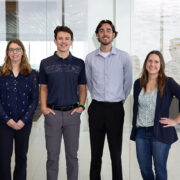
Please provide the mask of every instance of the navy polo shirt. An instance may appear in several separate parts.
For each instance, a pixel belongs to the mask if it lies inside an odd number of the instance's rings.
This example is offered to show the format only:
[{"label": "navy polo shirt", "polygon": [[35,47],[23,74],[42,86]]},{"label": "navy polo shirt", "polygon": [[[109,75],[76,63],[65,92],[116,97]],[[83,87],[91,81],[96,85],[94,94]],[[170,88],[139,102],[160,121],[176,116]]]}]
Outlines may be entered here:
[{"label": "navy polo shirt", "polygon": [[48,91],[47,104],[52,104],[58,106],[67,106],[75,104],[79,101],[78,94],[78,85],[85,84],[86,84],[85,70],[85,66],[84,61],[80,59],[75,57],[70,53],[70,55],[65,59],[63,59],[56,54],[56,52],[55,51],[54,55],[47,58],[41,61],[40,67],[39,78],[40,84],[46,84],[48,88]]}]

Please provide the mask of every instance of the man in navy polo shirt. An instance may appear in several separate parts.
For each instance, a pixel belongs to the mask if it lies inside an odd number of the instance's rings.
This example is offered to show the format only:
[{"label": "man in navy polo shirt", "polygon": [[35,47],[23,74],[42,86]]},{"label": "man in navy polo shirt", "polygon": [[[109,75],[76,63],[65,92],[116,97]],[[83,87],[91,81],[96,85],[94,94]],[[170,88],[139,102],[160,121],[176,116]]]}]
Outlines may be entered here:
[{"label": "man in navy polo shirt", "polygon": [[47,172],[47,180],[58,180],[58,171],[59,157],[62,135],[64,140],[66,157],[67,171],[67,180],[78,180],[78,161],[77,154],[79,142],[80,115],[84,109],[84,105],[86,98],[86,87],[85,66],[83,60],[77,58],[72,55],[69,50],[72,44],[73,40],[73,33],[69,27],[63,26],[57,26],[54,31],[55,43],[57,47],[57,51],[51,56],[41,61],[40,68],[40,82],[41,110],[45,117],[45,132],[47,155],[47,162],[46,166]]}]

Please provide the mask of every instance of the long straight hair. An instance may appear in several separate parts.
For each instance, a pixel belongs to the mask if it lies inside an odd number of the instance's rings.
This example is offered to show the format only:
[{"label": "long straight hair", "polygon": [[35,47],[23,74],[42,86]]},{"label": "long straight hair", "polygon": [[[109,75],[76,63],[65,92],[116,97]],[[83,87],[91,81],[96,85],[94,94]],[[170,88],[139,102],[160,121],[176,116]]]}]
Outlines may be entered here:
[{"label": "long straight hair", "polygon": [[30,64],[29,64],[25,49],[24,45],[23,44],[20,40],[16,39],[14,39],[10,41],[9,42],[6,48],[6,55],[4,59],[4,63],[2,67],[0,72],[0,76],[6,76],[10,75],[10,74],[12,71],[12,66],[11,61],[8,54],[10,44],[13,43],[14,43],[21,47],[23,52],[23,54],[20,65],[20,74],[22,75],[26,75],[30,74],[32,70]]},{"label": "long straight hair", "polygon": [[160,60],[160,69],[158,74],[157,83],[158,87],[157,87],[161,97],[163,96],[164,89],[167,81],[167,76],[165,74],[165,64],[163,56],[160,51],[154,50],[150,52],[149,51],[148,55],[147,55],[143,65],[143,69],[142,74],[140,78],[140,84],[142,89],[143,87],[146,92],[146,88],[148,81],[148,71],[146,69],[146,64],[148,59],[150,55],[154,54],[158,56]]}]

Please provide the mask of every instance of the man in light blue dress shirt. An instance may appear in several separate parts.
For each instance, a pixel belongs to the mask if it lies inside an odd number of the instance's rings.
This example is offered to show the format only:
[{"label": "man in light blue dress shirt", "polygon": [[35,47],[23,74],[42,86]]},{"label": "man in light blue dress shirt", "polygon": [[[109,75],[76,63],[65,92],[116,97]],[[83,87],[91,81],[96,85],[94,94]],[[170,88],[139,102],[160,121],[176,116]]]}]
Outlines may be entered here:
[{"label": "man in light blue dress shirt", "polygon": [[112,46],[112,41],[117,35],[115,28],[111,21],[107,20],[102,20],[98,25],[95,32],[99,42],[100,42],[100,48],[94,51],[87,55],[85,63],[86,67],[86,71],[87,81],[88,88],[91,95],[92,101],[88,109],[89,119],[90,138],[91,148],[91,157],[90,176],[90,180],[101,180],[101,164],[104,144],[105,134],[107,137],[110,153],[112,164],[112,180],[122,180],[121,152],[122,150],[122,137],[124,118],[124,111],[123,104],[130,92],[132,84],[132,66],[130,58],[127,53]]}]

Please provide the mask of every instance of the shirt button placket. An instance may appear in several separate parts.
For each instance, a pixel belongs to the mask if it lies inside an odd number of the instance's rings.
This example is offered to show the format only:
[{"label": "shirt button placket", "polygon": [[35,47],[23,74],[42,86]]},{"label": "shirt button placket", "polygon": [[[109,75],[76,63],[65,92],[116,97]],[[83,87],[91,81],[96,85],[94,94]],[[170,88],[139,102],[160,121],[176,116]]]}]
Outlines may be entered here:
[{"label": "shirt button placket", "polygon": [[13,90],[14,94],[13,92],[14,96],[13,94],[14,101],[12,101],[16,103],[15,104],[14,103],[15,107],[16,117],[17,115],[18,101],[17,92],[17,81],[16,78],[13,82]]},{"label": "shirt button placket", "polygon": [[104,95],[103,99],[105,102],[106,95],[105,91],[106,91],[105,87],[106,81],[106,59],[104,57],[103,61],[104,59],[104,80],[103,84],[104,88],[103,87],[104,91]]},{"label": "shirt button placket", "polygon": [[104,86],[104,101],[108,101],[107,100],[108,96],[107,98],[108,94],[108,91],[107,93],[108,89],[105,87],[109,87],[107,86],[108,84],[108,57],[106,57],[105,60],[105,68],[104,69],[105,73],[103,74],[105,74],[104,79],[105,77]]}]

